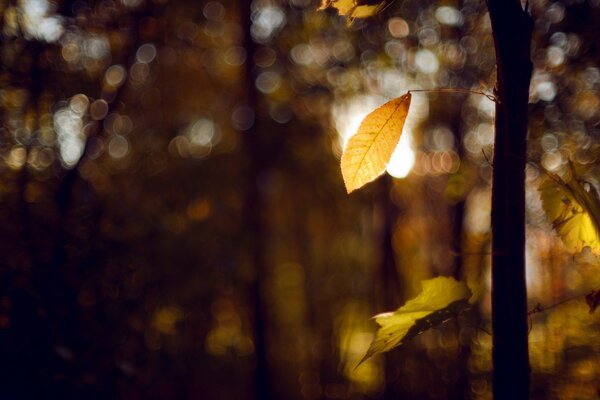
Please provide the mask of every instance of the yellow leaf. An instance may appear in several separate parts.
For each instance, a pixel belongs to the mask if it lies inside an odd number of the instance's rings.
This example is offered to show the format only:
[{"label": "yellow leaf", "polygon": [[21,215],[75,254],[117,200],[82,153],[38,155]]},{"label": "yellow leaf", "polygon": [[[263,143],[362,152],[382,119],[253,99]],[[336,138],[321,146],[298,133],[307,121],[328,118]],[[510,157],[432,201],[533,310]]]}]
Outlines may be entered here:
[{"label": "yellow leaf", "polygon": [[366,116],[359,127],[357,133],[351,137],[341,157],[341,169],[347,192],[351,192],[374,180],[384,172],[394,150],[398,144],[410,105],[411,93],[407,94],[389,101]]},{"label": "yellow leaf", "polygon": [[375,340],[371,344],[365,356],[359,364],[374,355],[388,351],[403,344],[407,340],[412,338],[433,327],[442,323],[470,306],[468,300],[472,293],[464,281],[458,281],[450,277],[438,277],[428,280],[422,281],[422,292],[416,297],[395,311],[381,314],[374,317],[380,328],[377,332]]},{"label": "yellow leaf", "polygon": [[592,185],[571,177],[567,182],[554,174],[550,174],[544,180],[539,188],[541,195],[543,209],[554,229],[558,233],[569,252],[576,253],[581,251],[588,246],[594,253],[600,253],[600,201],[596,192]]},{"label": "yellow leaf", "polygon": [[339,15],[348,16],[348,23],[350,24],[354,18],[367,18],[376,14],[383,6],[383,2],[378,4],[370,5],[359,4],[356,0],[322,0],[320,7],[317,9],[322,10],[328,8],[333,8],[337,10]]},{"label": "yellow leaf", "polygon": [[382,7],[383,3],[379,3],[381,4],[371,5],[364,5],[356,6],[352,12],[350,16],[352,18],[368,18],[376,14]]},{"label": "yellow leaf", "polygon": [[348,15],[354,7],[356,7],[354,0],[323,0],[319,8],[321,10],[328,8],[334,8],[338,10],[339,15]]}]

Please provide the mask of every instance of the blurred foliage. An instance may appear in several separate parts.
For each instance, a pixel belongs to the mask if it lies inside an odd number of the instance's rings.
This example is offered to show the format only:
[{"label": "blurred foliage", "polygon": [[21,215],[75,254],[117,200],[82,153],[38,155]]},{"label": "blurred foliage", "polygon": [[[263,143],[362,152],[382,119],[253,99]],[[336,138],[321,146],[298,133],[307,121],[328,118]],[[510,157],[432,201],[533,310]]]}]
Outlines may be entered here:
[{"label": "blurred foliage", "polygon": [[[255,399],[257,375],[262,374],[274,399],[445,398],[490,398],[490,337],[481,330],[489,328],[489,223],[493,103],[484,96],[459,93],[414,93],[403,137],[388,169],[391,176],[347,197],[338,167],[342,146],[369,110],[412,89],[458,87],[493,92],[494,52],[484,1],[403,0],[390,3],[371,19],[355,20],[349,29],[337,12],[315,12],[316,2],[305,0],[204,1],[150,0],[5,0],[0,2],[0,238],[0,398],[144,399],[162,398]],[[600,3],[596,0],[534,0],[529,2],[535,19],[529,148],[531,160],[565,180],[573,163],[579,178],[598,188],[600,101],[599,49]],[[535,399],[592,399],[598,397],[599,313],[589,314],[583,297],[532,317],[530,343]],[[531,304],[549,305],[600,288],[597,256],[587,250],[571,256],[546,220],[537,188],[544,175],[533,165],[528,170],[528,281]],[[466,278],[478,305],[456,321],[431,330],[386,357],[375,357],[355,368],[375,334],[371,314],[394,309],[420,291],[419,281],[442,274]],[[268,369],[257,368],[262,357]]]}]

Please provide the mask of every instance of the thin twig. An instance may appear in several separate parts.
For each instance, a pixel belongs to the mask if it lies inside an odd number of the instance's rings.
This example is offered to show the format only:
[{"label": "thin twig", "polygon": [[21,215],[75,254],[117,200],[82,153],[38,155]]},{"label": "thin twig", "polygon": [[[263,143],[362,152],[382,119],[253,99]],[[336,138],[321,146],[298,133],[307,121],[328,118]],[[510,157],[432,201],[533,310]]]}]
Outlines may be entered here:
[{"label": "thin twig", "polygon": [[489,336],[493,336],[491,332],[481,326],[475,326],[476,328],[489,335]]},{"label": "thin twig", "polygon": [[467,93],[480,95],[484,96],[490,100],[494,102],[499,103],[498,98],[494,95],[484,92],[480,90],[476,90],[464,88],[438,88],[436,89],[418,89],[408,90],[408,93],[419,92],[430,92],[453,93]]},{"label": "thin twig", "polygon": [[536,304],[535,307],[528,312],[528,316],[531,316],[538,313],[544,312],[553,308],[555,308],[566,303],[586,296],[588,293],[584,294],[580,294],[560,301],[556,303],[546,307],[543,307],[540,302]]},{"label": "thin twig", "polygon": [[494,167],[493,163],[490,159],[488,155],[486,154],[484,149],[482,148],[481,150],[484,157],[487,162],[492,168]]}]

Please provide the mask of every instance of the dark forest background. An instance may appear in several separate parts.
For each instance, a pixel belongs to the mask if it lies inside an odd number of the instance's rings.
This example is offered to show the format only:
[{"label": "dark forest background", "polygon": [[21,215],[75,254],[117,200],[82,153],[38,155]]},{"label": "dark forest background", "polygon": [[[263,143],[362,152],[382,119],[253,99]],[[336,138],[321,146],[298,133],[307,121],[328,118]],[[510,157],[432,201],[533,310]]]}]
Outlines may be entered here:
[{"label": "dark forest background", "polygon": [[[460,93],[415,93],[400,151],[387,176],[352,195],[346,195],[338,165],[343,143],[373,107],[412,88],[458,87],[492,92],[495,78],[494,48],[485,3],[472,0],[395,0],[373,19],[354,21],[350,26],[333,12],[317,12],[312,0],[253,0],[194,1],[172,0],[1,0],[0,17],[0,399],[456,399],[490,399],[489,228],[493,103],[483,95]],[[541,167],[559,174],[576,162],[592,185],[597,185],[600,154],[600,2],[596,0],[530,1],[535,20],[529,149],[532,165],[528,170],[528,281],[531,305],[550,305],[600,287],[597,257],[588,251],[570,256],[545,219],[537,190]],[[530,338],[534,399],[596,399],[600,392],[600,321],[580,299],[532,316]],[[465,278],[476,293],[479,305],[465,316],[430,331],[389,355],[376,357],[355,369],[377,329],[370,316],[396,308],[419,291],[419,281],[439,274]]]}]

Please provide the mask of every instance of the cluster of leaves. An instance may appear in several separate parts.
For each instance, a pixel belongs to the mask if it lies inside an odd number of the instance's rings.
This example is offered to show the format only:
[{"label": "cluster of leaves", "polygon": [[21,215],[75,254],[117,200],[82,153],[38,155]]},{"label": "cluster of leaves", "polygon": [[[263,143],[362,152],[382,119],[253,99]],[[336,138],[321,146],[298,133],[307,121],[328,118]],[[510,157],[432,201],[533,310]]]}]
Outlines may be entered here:
[{"label": "cluster of leaves", "polygon": [[[341,169],[348,194],[360,188],[383,174],[400,139],[411,103],[411,91],[404,95],[391,100],[368,114],[361,123],[357,131],[350,139],[341,157]],[[375,320],[381,327],[361,363],[373,355],[388,351],[402,344],[407,340],[444,321],[450,316],[455,315],[467,307],[470,291],[464,283],[460,283],[450,278],[441,277],[428,281],[423,281],[423,291],[417,298],[410,301],[393,313],[386,313],[375,316]],[[589,247],[594,253],[600,252],[600,197],[592,184],[578,178],[573,170],[570,179],[564,179],[557,175],[549,172],[539,187],[544,210],[552,226],[570,252],[575,253]],[[595,291],[586,297],[591,313],[597,306],[599,297]],[[339,4],[341,15],[352,15],[350,10]],[[335,6],[338,2],[326,4]]]},{"label": "cluster of leaves", "polygon": [[[380,327],[366,354],[359,364],[376,354],[386,352],[401,345],[431,328],[437,326],[468,308],[471,291],[463,281],[457,281],[450,277],[440,277],[422,281],[422,293],[393,312],[382,313],[374,317]],[[348,194],[374,180],[384,172],[394,150],[400,139],[410,106],[411,92],[389,101],[366,116],[360,125],[356,134],[350,139],[341,159],[341,169]]]},{"label": "cluster of leaves", "polygon": [[[428,329],[438,325],[468,307],[468,299],[471,293],[465,283],[455,281],[451,278],[441,277],[422,282],[424,290],[418,297],[408,302],[393,313],[386,313],[375,316],[375,320],[381,327],[361,363],[376,354],[388,351],[403,344],[407,340],[418,335]],[[341,157],[341,169],[348,194],[360,188],[383,174],[395,148],[400,139],[410,106],[411,96],[410,90],[407,94],[391,100],[368,114],[361,123],[356,134],[351,137]],[[576,177],[574,171],[568,180],[549,172],[539,187],[544,210],[551,224],[570,252],[575,253],[589,247],[594,253],[600,252],[600,197],[592,184]],[[592,313],[598,305],[600,296],[595,291],[585,297]]]}]

